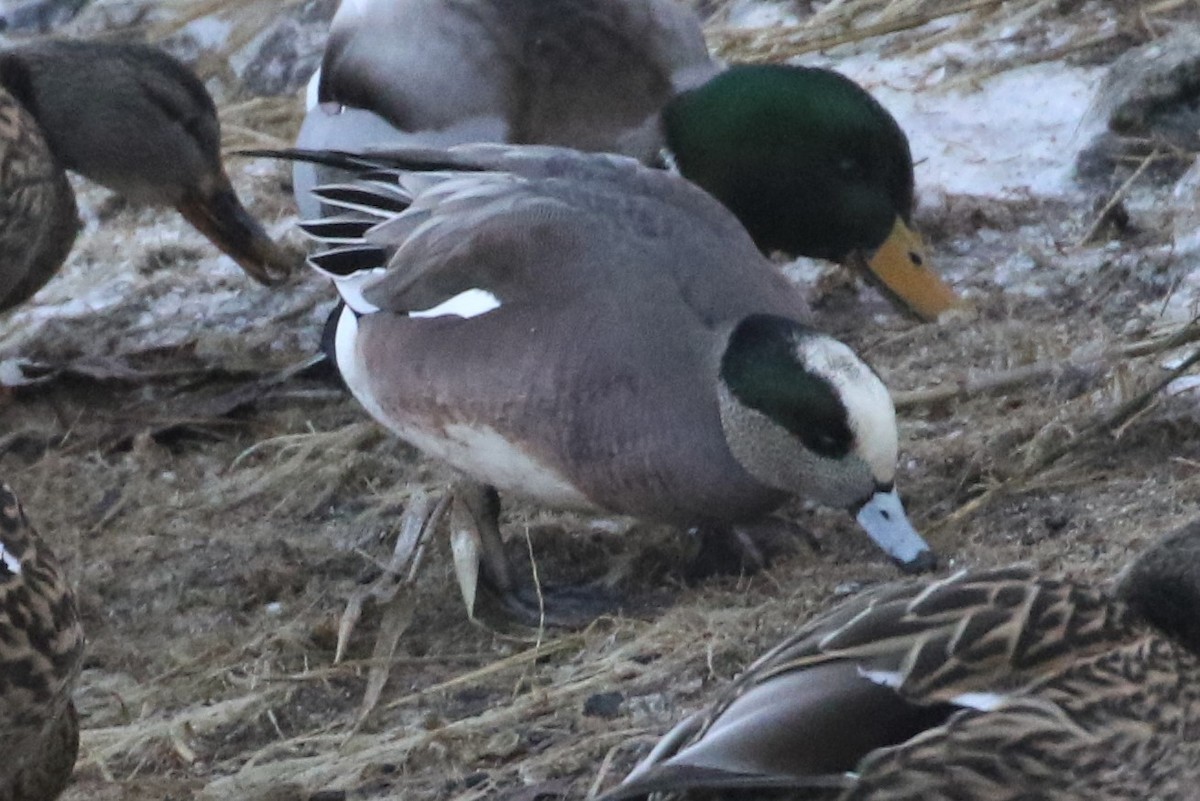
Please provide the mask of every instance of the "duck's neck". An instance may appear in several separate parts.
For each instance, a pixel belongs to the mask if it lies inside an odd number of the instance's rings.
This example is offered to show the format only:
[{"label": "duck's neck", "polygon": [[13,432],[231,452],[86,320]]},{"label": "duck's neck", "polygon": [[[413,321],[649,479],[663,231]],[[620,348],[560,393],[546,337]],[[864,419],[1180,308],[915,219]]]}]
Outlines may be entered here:
[{"label": "duck's neck", "polygon": [[1145,550],[1130,566],[1121,579],[1119,594],[1137,614],[1174,641],[1200,656],[1200,519],[1165,536]]}]

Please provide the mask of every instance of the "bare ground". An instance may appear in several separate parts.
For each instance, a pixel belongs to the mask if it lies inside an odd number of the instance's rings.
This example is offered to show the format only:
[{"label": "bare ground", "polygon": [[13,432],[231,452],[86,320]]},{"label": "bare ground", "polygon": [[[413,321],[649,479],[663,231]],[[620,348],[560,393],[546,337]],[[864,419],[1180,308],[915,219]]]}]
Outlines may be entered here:
[{"label": "bare ground", "polygon": [[[442,536],[419,577],[413,621],[402,639],[378,708],[355,730],[378,619],[368,610],[341,665],[332,663],[339,616],[354,591],[380,574],[402,512],[416,493],[438,491],[451,475],[374,426],[352,400],[318,380],[265,378],[311,353],[333,296],[318,278],[304,274],[282,291],[254,287],[171,213],[126,208],[83,186],[84,205],[95,216],[66,269],[36,301],[0,321],[0,359],[17,354],[74,370],[0,400],[0,475],[13,484],[73,575],[90,640],[78,698],[84,725],[82,752],[67,799],[475,799],[530,786],[575,797],[615,781],[652,739],[730,680],[744,663],[833,599],[898,576],[844,514],[794,505],[782,513],[815,533],[820,551],[799,542],[759,575],[687,583],[677,568],[693,545],[681,532],[563,515],[510,501],[505,514],[514,554],[533,553],[542,577],[601,579],[624,594],[637,614],[599,620],[586,631],[515,639],[467,621]],[[1045,363],[1041,379],[947,400],[916,400],[902,410],[902,490],[912,516],[943,556],[944,570],[1018,560],[1102,582],[1147,540],[1200,512],[1200,414],[1196,391],[1155,395],[1126,420],[1114,414],[1195,344],[1138,357],[1103,355],[1178,330],[1188,315],[1163,316],[1193,265],[1174,256],[1159,229],[1105,230],[1096,245],[1076,246],[1105,198],[1068,201],[948,197],[920,212],[939,266],[976,304],[976,311],[923,327],[898,319],[876,295],[831,277],[813,291],[821,322],[867,354],[898,395]],[[288,215],[284,170],[256,162],[236,168],[238,185],[264,220]],[[997,284],[995,267],[1018,252],[1029,265],[1019,283]]]}]

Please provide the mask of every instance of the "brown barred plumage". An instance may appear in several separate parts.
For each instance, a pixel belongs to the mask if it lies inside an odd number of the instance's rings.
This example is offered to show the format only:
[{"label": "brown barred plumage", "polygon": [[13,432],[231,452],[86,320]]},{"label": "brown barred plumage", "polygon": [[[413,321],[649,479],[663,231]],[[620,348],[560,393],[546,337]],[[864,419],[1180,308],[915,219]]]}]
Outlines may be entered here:
[{"label": "brown barred plumage", "polygon": [[84,640],[73,593],[53,554],[31,526],[13,492],[0,483],[0,801],[53,801],[62,791],[70,778],[78,747],[78,722],[70,696],[81,668]]},{"label": "brown barred plumage", "polygon": [[719,795],[727,793],[856,801],[1116,801],[1121,798],[1184,801],[1200,798],[1200,603],[1200,525],[1198,521],[1159,540],[1136,559],[1113,593],[1070,580],[1042,577],[1026,566],[966,571],[939,580],[891,585],[870,591],[817,618],[754,663],[707,709],[677,725],[623,783],[601,798],[610,801],[655,793]]}]

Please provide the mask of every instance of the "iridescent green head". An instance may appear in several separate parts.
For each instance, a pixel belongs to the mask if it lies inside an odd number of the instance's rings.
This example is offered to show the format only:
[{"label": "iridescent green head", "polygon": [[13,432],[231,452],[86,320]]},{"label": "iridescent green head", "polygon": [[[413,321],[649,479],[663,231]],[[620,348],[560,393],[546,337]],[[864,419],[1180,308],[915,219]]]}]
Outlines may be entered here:
[{"label": "iridescent green head", "polygon": [[663,111],[666,141],[682,174],[714,195],[736,214],[763,250],[781,250],[791,254],[842,260],[855,249],[874,251],[889,237],[897,217],[909,223],[913,204],[913,170],[907,138],[891,115],[861,87],[839,74],[827,70],[779,65],[740,65],[727,70],[700,87],[680,94]]},{"label": "iridescent green head", "polygon": [[676,96],[663,111],[664,138],[682,174],[720,200],[737,216],[762,250],[837,260],[856,268],[901,308],[919,319],[931,320],[960,302],[954,292],[929,265],[920,235],[911,228],[914,188],[912,163],[908,140],[893,117],[863,89],[845,77],[827,70],[779,65],[742,65],[731,67],[703,85]]}]

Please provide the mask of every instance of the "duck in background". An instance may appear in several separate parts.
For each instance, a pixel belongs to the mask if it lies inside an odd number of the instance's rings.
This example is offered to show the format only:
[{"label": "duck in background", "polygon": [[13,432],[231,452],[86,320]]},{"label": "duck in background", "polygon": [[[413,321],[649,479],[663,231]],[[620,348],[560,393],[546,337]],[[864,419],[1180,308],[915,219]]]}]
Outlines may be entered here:
[{"label": "duck in background", "polygon": [[0,312],[23,302],[50,280],[68,256],[79,228],[74,196],[64,170],[74,171],[138,203],[172,206],[257,281],[268,285],[280,282],[293,268],[292,259],[272,240],[239,201],[221,162],[220,127],[213,101],[198,78],[178,61],[156,48],[140,45],[77,41],[42,41],[0,51],[0,194],[6,200],[0,210]]},{"label": "duck in background", "polygon": [[[912,227],[914,179],[908,140],[892,116],[859,85],[829,70],[779,65],[735,65],[724,70],[709,57],[697,16],[674,0],[344,0],[334,17],[322,67],[314,79],[309,111],[297,143],[300,148],[358,150],[374,145],[423,143],[439,146],[476,141],[547,144],[630,155],[649,165],[667,161],[727,206],[745,226],[761,250],[840,261],[858,269],[904,310],[928,321],[958,302],[954,293],[929,266],[922,241]],[[318,179],[310,167],[302,166],[296,180],[297,199],[305,216],[317,216],[309,192]]]},{"label": "duck in background", "polygon": [[623,783],[599,798],[614,801],[656,794],[718,798],[777,797],[850,801],[1112,801],[1136,798],[1181,801],[1196,799],[1200,770],[1200,520],[1160,538],[1133,561],[1110,592],[1083,581],[1049,577],[1023,566],[963,571],[932,583],[908,583],[873,589],[817,618],[753,664],[709,707],[675,726]]},{"label": "duck in background", "polygon": [[473,145],[443,151],[420,148],[354,156],[325,152],[290,152],[359,176],[356,180],[316,190],[320,203],[345,212],[301,226],[326,247],[309,261],[333,280],[346,305],[335,316],[334,359],[349,388],[372,416],[410,443],[465,473],[474,482],[455,490],[482,543],[484,579],[510,610],[527,622],[590,622],[597,612],[565,612],[577,597],[518,587],[500,549],[498,488],[553,506],[598,510],[689,527],[727,539],[797,495],[850,511],[876,543],[907,571],[932,568],[934,555],[907,520],[895,484],[898,442],[893,404],[881,379],[845,345],[810,328],[804,298],[761,253],[729,210],[686,180],[628,158],[540,146]]},{"label": "duck in background", "polygon": [[72,591],[54,556],[29,523],[14,493],[0,482],[0,756],[0,798],[4,801],[54,801],[69,782],[77,754],[79,740],[78,721],[71,697],[82,663],[84,638]]}]

